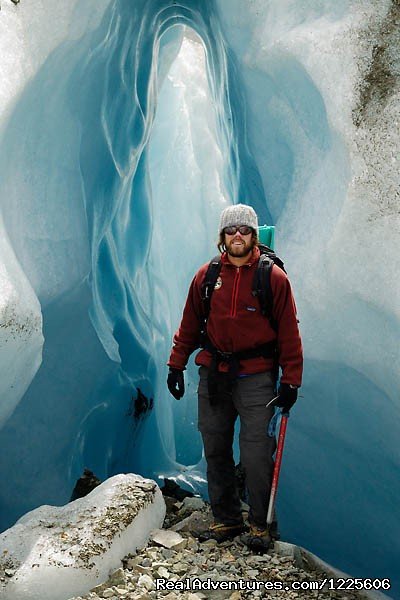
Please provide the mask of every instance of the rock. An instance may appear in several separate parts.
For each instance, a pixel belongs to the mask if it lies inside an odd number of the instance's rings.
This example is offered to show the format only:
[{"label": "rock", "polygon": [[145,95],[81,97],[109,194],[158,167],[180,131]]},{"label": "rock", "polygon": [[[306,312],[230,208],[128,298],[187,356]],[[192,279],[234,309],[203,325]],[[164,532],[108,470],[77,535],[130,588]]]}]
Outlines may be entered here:
[{"label": "rock", "polygon": [[187,541],[179,533],[169,530],[158,529],[153,531],[152,531],[150,536],[153,541],[162,546],[169,549],[173,548],[176,549],[183,549],[186,545]]},{"label": "rock", "polygon": [[186,547],[190,552],[195,553],[198,551],[200,546],[198,542],[192,538],[188,538]]},{"label": "rock", "polygon": [[185,518],[172,525],[169,529],[175,531],[189,532],[196,529],[206,529],[209,524],[209,519],[200,511],[196,510]]},{"label": "rock", "polygon": [[299,568],[303,568],[303,562],[302,555],[301,551],[299,547],[292,544],[280,541],[274,541],[274,552],[281,557],[290,557]]},{"label": "rock", "polygon": [[180,501],[184,500],[185,497],[192,497],[193,493],[180,487],[174,480],[169,479],[165,478],[164,481],[164,485],[161,489],[164,496],[168,497],[172,497]]},{"label": "rock", "polygon": [[158,555],[159,549],[157,546],[156,550],[148,550],[147,553],[147,558],[148,558],[152,561],[154,561],[158,559]]},{"label": "rock", "polygon": [[96,487],[101,484],[101,480],[97,478],[91,470],[85,468],[83,473],[81,477],[77,481],[74,488],[71,496],[70,501],[73,501],[77,499],[85,496],[91,492]]},{"label": "rock", "polygon": [[222,556],[222,560],[225,562],[234,562],[236,559],[234,555],[228,550],[224,552]]},{"label": "rock", "polygon": [[177,513],[182,503],[178,501],[174,498],[168,496],[164,496],[164,499],[166,503],[168,515],[167,513],[167,517],[171,513]]},{"label": "rock", "polygon": [[187,564],[182,562],[178,562],[178,563],[173,564],[171,568],[174,572],[178,574],[182,574],[186,573],[188,569],[188,565]]},{"label": "rock", "polygon": [[[297,551],[306,552],[282,541],[269,554],[255,555],[237,542],[217,545],[215,541],[200,544],[182,529],[180,534],[171,530],[161,530],[162,535],[167,534],[166,540],[172,541],[167,537],[173,533],[177,535],[178,549],[164,547],[153,540],[150,545],[138,552],[136,556],[126,557],[123,562],[125,569],[125,585],[112,585],[112,579],[118,572],[114,573],[108,582],[99,587],[105,590],[112,589],[115,599],[138,600],[220,600],[246,600],[267,597],[264,591],[234,591],[220,589],[203,591],[193,589],[157,590],[157,580],[161,579],[165,582],[174,582],[178,587],[187,578],[205,582],[209,579],[214,582],[223,580],[236,582],[240,579],[250,581],[280,581],[287,585],[293,581],[318,580],[321,576],[321,569],[317,572],[311,568],[307,571],[294,564]],[[317,592],[319,600],[332,600],[329,590]],[[285,596],[290,600],[302,597],[301,593],[289,590]],[[211,520],[207,507],[200,511],[193,511],[200,514],[202,519]],[[342,600],[355,600],[365,596],[349,593]],[[99,596],[86,596],[86,600],[97,600],[102,597],[101,590],[97,588]],[[312,556],[308,557],[304,554],[304,563],[312,565],[315,561]],[[186,548],[180,548],[180,539],[186,540]],[[153,532],[155,538],[161,532]]]},{"label": "rock", "polygon": [[161,578],[168,579],[170,574],[168,570],[165,567],[161,566],[157,569],[157,573]]},{"label": "rock", "polygon": [[146,588],[147,590],[151,590],[155,589],[153,578],[146,574],[142,574],[139,578],[137,584],[138,582],[138,586],[142,586]]},{"label": "rock", "polygon": [[191,512],[199,510],[201,510],[205,507],[205,503],[204,502],[200,497],[194,497],[196,496],[192,497],[186,497],[183,501],[183,505],[181,509],[182,510],[190,511]]},{"label": "rock", "polygon": [[253,579],[257,578],[259,574],[259,570],[253,569],[249,569],[246,571],[246,575],[247,575],[249,579]]},{"label": "rock", "polygon": [[209,539],[201,544],[202,547],[213,548],[217,546],[217,541],[213,539]]},{"label": "rock", "polygon": [[[42,506],[24,516],[11,528],[0,535],[0,572],[6,570],[13,571],[13,575],[0,582],[0,597],[4,600],[41,600],[48,595],[48,589],[52,590],[52,600],[62,600],[84,594],[106,580],[111,570],[117,569],[126,555],[146,543],[151,530],[161,525],[165,515],[165,505],[161,492],[154,482],[133,474],[114,476],[98,486],[88,495],[62,507]],[[125,585],[125,572],[119,568],[112,583],[108,583],[108,589],[117,584]],[[55,570],[57,570],[57,585],[54,585]],[[29,588],[29,596],[24,592]]]},{"label": "rock", "polygon": [[139,565],[136,566],[136,571],[143,574],[149,574],[152,572],[152,568],[151,566],[147,567],[145,567],[139,564]]},{"label": "rock", "polygon": [[104,591],[110,587],[110,582],[108,581],[104,583],[94,587],[91,591],[91,593],[95,594],[95,596],[101,596]]},{"label": "rock", "polygon": [[16,570],[6,569],[4,572],[7,577],[13,577],[16,572]]},{"label": "rock", "polygon": [[146,557],[146,558],[143,559],[142,564],[143,567],[151,567],[152,565],[152,561],[151,559]]},{"label": "rock", "polygon": [[252,560],[253,563],[269,563],[271,560],[271,555],[267,554],[263,554],[265,555],[254,555],[251,560]]},{"label": "rock", "polygon": [[169,568],[171,565],[171,563],[163,561],[162,562],[156,561],[155,560],[152,564],[152,569],[154,570],[159,568],[160,567]]},{"label": "rock", "polygon": [[125,572],[122,568],[118,568],[114,573],[113,572],[109,578],[109,582],[113,585],[115,586],[120,585],[124,585],[126,581],[126,577]]},{"label": "rock", "polygon": [[142,591],[138,590],[132,597],[132,600],[152,600],[152,597],[148,591]]},{"label": "rock", "polygon": [[134,558],[130,558],[125,561],[125,568],[129,569],[133,569],[137,567],[135,566],[139,563],[135,561],[139,560],[140,563],[140,561],[140,559]]}]

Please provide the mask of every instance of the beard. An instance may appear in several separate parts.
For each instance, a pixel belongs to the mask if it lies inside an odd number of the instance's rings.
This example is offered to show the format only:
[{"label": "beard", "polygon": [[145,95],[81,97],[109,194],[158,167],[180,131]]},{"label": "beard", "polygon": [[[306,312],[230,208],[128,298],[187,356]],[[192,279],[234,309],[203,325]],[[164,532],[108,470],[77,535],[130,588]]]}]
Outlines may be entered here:
[{"label": "beard", "polygon": [[238,241],[234,239],[228,244],[224,244],[226,245],[226,250],[229,255],[233,257],[240,258],[247,256],[253,250],[255,243],[253,238],[251,238],[250,242],[246,242],[245,240],[241,239],[239,245],[234,243]]}]

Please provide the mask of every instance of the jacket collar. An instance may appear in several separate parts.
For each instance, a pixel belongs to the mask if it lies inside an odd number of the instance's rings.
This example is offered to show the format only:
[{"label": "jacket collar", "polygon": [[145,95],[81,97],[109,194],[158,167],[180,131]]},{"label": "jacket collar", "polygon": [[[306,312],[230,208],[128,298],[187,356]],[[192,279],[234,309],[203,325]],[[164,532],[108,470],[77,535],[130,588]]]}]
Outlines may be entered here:
[{"label": "jacket collar", "polygon": [[[256,262],[257,262],[260,256],[260,251],[259,249],[256,245],[253,249],[252,255],[250,257],[248,262],[241,266],[250,266]],[[233,266],[235,266],[229,260],[228,256],[226,252],[224,252],[221,257],[221,261],[223,264],[227,264]]]}]

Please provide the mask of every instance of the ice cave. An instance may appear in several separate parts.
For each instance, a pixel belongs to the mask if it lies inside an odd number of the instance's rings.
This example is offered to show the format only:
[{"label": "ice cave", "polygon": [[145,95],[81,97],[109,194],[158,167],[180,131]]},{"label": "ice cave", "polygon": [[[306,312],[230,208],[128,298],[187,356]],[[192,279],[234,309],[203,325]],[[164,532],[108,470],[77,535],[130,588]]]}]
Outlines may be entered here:
[{"label": "ice cave", "polygon": [[85,466],[103,480],[117,473],[134,472],[160,481],[168,475],[184,486],[206,495],[205,468],[196,420],[197,370],[189,365],[187,394],[178,404],[166,388],[166,361],[191,278],[198,267],[215,255],[218,216],[223,207],[240,201],[254,206],[261,222],[276,225],[276,252],[283,257],[295,290],[305,351],[305,376],[300,398],[290,418],[278,502],[282,538],[305,547],[343,571],[359,577],[391,577],[393,594],[400,593],[399,444],[400,391],[399,184],[399,4],[392,0],[152,0],[19,1],[1,0],[0,23],[0,389],[0,525],[3,532],[25,513],[42,504],[65,505]]}]

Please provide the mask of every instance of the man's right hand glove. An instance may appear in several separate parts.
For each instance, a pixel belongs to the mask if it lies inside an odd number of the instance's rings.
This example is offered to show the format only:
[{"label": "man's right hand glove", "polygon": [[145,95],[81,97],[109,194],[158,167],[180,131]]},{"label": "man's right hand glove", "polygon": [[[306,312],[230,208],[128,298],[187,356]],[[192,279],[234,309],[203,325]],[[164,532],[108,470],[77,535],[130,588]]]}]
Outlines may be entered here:
[{"label": "man's right hand glove", "polygon": [[169,391],[173,395],[175,399],[180,400],[183,396],[185,391],[184,380],[184,375],[182,370],[176,369],[170,367],[167,379],[167,383]]},{"label": "man's right hand glove", "polygon": [[289,411],[295,403],[297,399],[298,393],[298,388],[289,384],[285,383],[281,383],[279,387],[278,393],[278,397],[275,405],[284,409],[282,410],[289,412]]}]

